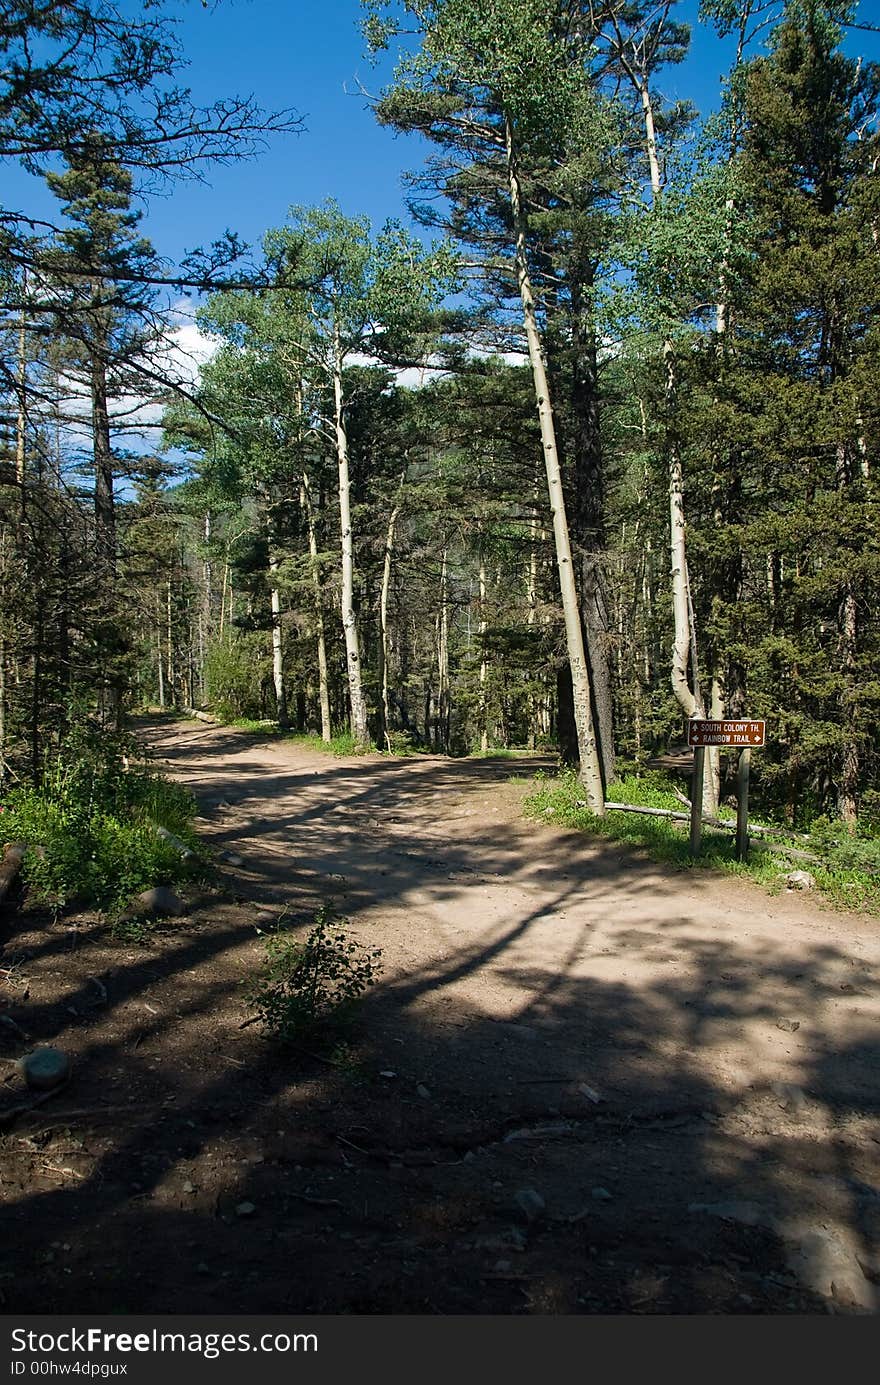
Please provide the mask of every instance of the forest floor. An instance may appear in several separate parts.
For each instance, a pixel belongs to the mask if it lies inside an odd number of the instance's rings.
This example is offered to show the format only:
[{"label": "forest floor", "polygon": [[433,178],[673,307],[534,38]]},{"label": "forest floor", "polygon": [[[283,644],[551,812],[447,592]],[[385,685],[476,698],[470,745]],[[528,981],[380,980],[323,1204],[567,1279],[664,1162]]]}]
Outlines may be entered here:
[{"label": "forest floor", "polygon": [[[1,1308],[6,1312],[583,1314],[876,1312],[880,1218],[880,927],[876,919],[825,909],[809,895],[768,893],[745,879],[659,867],[637,851],[522,818],[522,801],[539,759],[331,758],[288,742],[166,719],[140,729],[162,767],[197,794],[205,843],[244,862],[219,864],[216,883],[188,891],[186,912],[135,944],[114,941],[100,916],[52,915],[20,901],[1,921],[0,1010],[36,1042],[58,1044],[74,1057],[69,1086],[0,1130]],[[263,962],[265,930],[275,918],[305,928],[326,900],[350,920],[353,937],[383,949],[383,974],[334,1062],[277,1050],[248,1019],[244,992]],[[12,1026],[0,1024],[0,1054],[12,1059],[28,1047]],[[0,1119],[16,1098],[12,1068],[0,1070]]]}]

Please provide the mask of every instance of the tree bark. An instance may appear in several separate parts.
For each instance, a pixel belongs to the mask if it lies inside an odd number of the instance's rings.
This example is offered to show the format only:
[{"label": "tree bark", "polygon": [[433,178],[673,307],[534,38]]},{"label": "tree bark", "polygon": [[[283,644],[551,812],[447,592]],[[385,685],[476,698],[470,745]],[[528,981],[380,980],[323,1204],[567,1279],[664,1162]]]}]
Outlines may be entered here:
[{"label": "tree bark", "polygon": [[526,238],[526,220],[516,163],[513,130],[509,116],[505,116],[505,136],[509,192],[515,236],[515,264],[537,405],[553,526],[567,646],[572,679],[574,712],[578,744],[579,770],[591,811],[598,815],[604,815],[604,789],[591,705],[591,689],[573,569],[568,525],[553,415],[527,257]]},{"label": "tree bark", "polygon": [[[400,506],[398,502],[392,509],[387,526],[384,554],[379,606],[380,626],[379,659],[379,680],[381,695],[382,737],[388,751],[391,752],[390,729],[389,671],[389,634],[387,610],[391,576],[393,547],[396,525],[400,510]],[[400,489],[403,485],[405,476],[401,476]]]},{"label": "tree bark", "polygon": [[574,428],[572,532],[574,551],[579,554],[580,579],[579,598],[592,695],[594,719],[605,786],[615,781],[611,645],[609,633],[605,527],[605,486],[599,408],[597,343],[588,294],[595,273],[592,263],[580,261],[573,266],[571,277],[571,303],[573,359],[571,402]]},{"label": "tree bark", "polygon": [[272,630],[273,679],[276,719],[280,729],[287,730],[289,726],[286,691],[283,662],[283,636],[280,593],[277,583],[277,575],[280,565],[280,560],[278,554],[270,550],[269,561],[270,583],[270,598]]},{"label": "tree bark", "polygon": [[480,749],[483,754],[487,754],[489,741],[488,730],[488,712],[487,691],[488,665],[486,643],[486,635],[488,624],[486,617],[486,600],[487,592],[485,558],[481,547],[479,562],[479,628],[480,650],[479,685],[479,707]]},{"label": "tree bark", "polygon": [[342,576],[341,597],[342,621],[345,643],[352,733],[356,749],[363,750],[369,747],[366,705],[363,693],[360,646],[354,602],[354,566],[353,533],[351,515],[348,443],[343,414],[342,353],[338,327],[334,336],[333,378],[338,471],[338,491],[341,529]]},{"label": "tree bark", "polygon": [[308,534],[313,600],[314,624],[318,670],[319,700],[322,740],[329,745],[332,735],[325,629],[315,521],[308,474],[303,470],[301,488],[301,503],[306,519]]}]

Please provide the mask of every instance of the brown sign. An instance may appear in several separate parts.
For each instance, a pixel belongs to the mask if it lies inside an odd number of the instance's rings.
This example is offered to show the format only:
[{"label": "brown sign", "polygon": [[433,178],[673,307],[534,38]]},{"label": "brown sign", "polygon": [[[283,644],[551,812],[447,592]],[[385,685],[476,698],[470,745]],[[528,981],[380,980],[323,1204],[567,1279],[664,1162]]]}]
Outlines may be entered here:
[{"label": "brown sign", "polygon": [[738,746],[744,748],[765,746],[765,720],[723,720],[691,719],[688,724],[688,745],[694,747],[717,746]]}]

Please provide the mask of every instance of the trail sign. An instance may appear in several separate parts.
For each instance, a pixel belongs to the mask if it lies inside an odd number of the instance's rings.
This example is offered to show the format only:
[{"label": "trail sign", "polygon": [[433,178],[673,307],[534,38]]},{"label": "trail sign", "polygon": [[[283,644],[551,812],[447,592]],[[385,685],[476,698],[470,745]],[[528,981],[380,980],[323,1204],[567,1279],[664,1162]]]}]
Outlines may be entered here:
[{"label": "trail sign", "polygon": [[688,745],[692,747],[723,746],[734,746],[742,748],[762,747],[765,743],[765,720],[725,720],[691,719],[688,724]]},{"label": "trail sign", "polygon": [[748,799],[751,749],[765,745],[765,720],[697,719],[688,721],[688,745],[694,748],[694,762],[691,793],[691,823],[690,844],[691,854],[695,856],[699,853],[702,825],[702,792],[705,756],[707,747],[731,746],[740,750],[737,778],[737,803],[736,856],[740,861],[748,858]]}]

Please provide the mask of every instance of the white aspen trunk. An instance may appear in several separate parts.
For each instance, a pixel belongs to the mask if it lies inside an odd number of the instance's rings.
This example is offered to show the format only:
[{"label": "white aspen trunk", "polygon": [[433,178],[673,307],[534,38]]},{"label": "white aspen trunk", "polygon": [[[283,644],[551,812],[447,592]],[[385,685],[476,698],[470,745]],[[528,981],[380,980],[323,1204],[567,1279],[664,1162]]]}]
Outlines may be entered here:
[{"label": "white aspen trunk", "polygon": [[281,613],[281,598],[277,583],[277,575],[280,564],[280,560],[277,554],[270,551],[269,559],[272,636],[273,683],[275,692],[276,718],[280,728],[287,729],[289,724],[288,719],[287,700],[283,666],[283,635]]},{"label": "white aspen trunk", "polygon": [[488,720],[487,687],[488,667],[486,651],[486,633],[488,626],[486,615],[486,571],[484,555],[481,548],[479,567],[479,626],[480,648],[479,690],[480,746],[481,751],[484,755],[488,750]]},{"label": "white aspen trunk", "polygon": [[[668,446],[668,478],[670,525],[670,566],[674,630],[671,667],[671,682],[674,695],[688,718],[706,715],[696,685],[692,692],[688,679],[688,662],[696,636],[689,608],[686,553],[686,530],[683,493],[683,476],[681,458],[676,439],[671,437]],[[656,207],[662,192],[662,186],[653,109],[647,82],[636,80],[643,109],[652,198]],[[666,374],[666,397],[669,408],[673,405],[676,385],[676,367],[673,341],[667,337],[663,344],[663,357]],[[704,775],[703,792],[703,810],[714,815],[717,810],[718,756],[716,751],[714,769]],[[691,672],[696,680],[695,662]]]},{"label": "white aspen trunk", "polygon": [[161,611],[158,593],[156,599],[156,639],[158,686],[158,700],[160,709],[164,710],[166,705],[161,627]]},{"label": "white aspen trunk", "polygon": [[[841,723],[848,732],[842,745],[838,793],[838,812],[849,830],[854,833],[857,826],[860,767],[860,747],[853,728],[852,698],[856,675],[858,647],[858,612],[855,588],[849,579],[844,586],[839,606],[838,623],[841,670],[843,674],[840,702]],[[852,472],[847,448],[842,442],[837,446],[836,475],[838,489],[842,494],[851,482]]]},{"label": "white aspen trunk", "polygon": [[[26,460],[26,398],[27,372],[26,315],[23,300],[19,325],[18,346],[18,376],[17,385],[18,400],[16,430],[16,481],[20,489],[20,502],[24,503],[25,464]],[[22,272],[22,291],[24,301],[27,291],[27,269]]]},{"label": "white aspen trunk", "polygon": [[206,547],[206,553],[203,563],[203,582],[204,586],[203,603],[203,620],[200,624],[200,630],[205,632],[200,637],[200,683],[204,683],[204,662],[203,641],[204,637],[210,638],[212,619],[212,592],[213,572],[208,547],[210,543],[212,534],[212,523],[210,511],[206,511],[204,522],[204,540]]},{"label": "white aspen trunk", "polygon": [[329,695],[329,687],[325,632],[316,530],[308,473],[304,471],[302,476],[301,493],[301,504],[306,516],[308,535],[313,597],[314,628],[317,650],[319,704],[320,708],[322,740],[327,743],[331,742],[332,734]]},{"label": "white aspen trunk", "polygon": [[167,605],[166,610],[167,626],[166,630],[167,646],[167,676],[169,699],[174,704],[174,679],[173,638],[172,607],[172,597],[171,582],[170,579],[167,583]]},{"label": "white aspen trunk", "polygon": [[[529,558],[526,577],[527,626],[530,632],[534,629],[537,618],[537,574],[538,570],[537,553],[537,542],[538,520],[537,510],[534,508],[529,523]],[[529,728],[527,745],[530,750],[535,750],[538,721],[538,695],[534,690],[529,693]]]},{"label": "white aspen trunk", "polygon": [[[7,771],[6,756],[6,747],[7,735],[6,730],[7,708],[7,651],[5,630],[0,635],[0,784],[5,781]],[[5,526],[0,533],[0,576],[5,586],[6,566],[6,531]]]},{"label": "white aspen trunk", "polygon": [[389,664],[389,634],[387,613],[392,565],[392,558],[395,529],[400,507],[395,505],[391,513],[387,527],[380,594],[379,613],[380,617],[379,678],[381,692],[383,735],[387,750],[391,751],[390,733]]},{"label": "white aspen trunk", "polygon": [[226,612],[227,590],[229,585],[230,571],[230,567],[228,558],[224,565],[223,581],[221,591],[221,606],[219,630],[221,638],[225,630]]},{"label": "white aspen trunk", "polygon": [[591,811],[598,816],[604,815],[604,788],[591,707],[591,691],[575,583],[561,472],[547,378],[526,252],[526,222],[516,164],[511,121],[505,116],[505,131],[508,181],[515,236],[515,264],[537,405],[553,527],[567,647],[572,678],[574,716],[578,742],[580,775]]},{"label": "white aspen trunk", "polygon": [[[205,654],[205,644],[204,619],[203,612],[199,611],[197,618],[197,636],[198,658],[198,681],[200,701],[204,696],[204,692],[205,680],[204,676]],[[196,706],[195,701],[191,705]]]},{"label": "white aspen trunk", "polygon": [[449,663],[447,551],[444,547],[442,554],[440,584],[440,610],[438,620],[438,684],[437,717],[439,746],[446,752],[449,748]]},{"label": "white aspen trunk", "polygon": [[351,517],[348,443],[343,417],[342,354],[338,327],[334,335],[333,377],[338,470],[338,491],[341,529],[342,576],[341,595],[342,621],[345,643],[352,732],[356,749],[363,750],[369,747],[366,705],[362,687],[360,647],[354,603],[354,567],[353,534]]},{"label": "white aspen trunk", "polygon": [[856,598],[851,584],[847,583],[841,605],[840,620],[842,659],[845,678],[845,688],[842,700],[843,724],[850,728],[850,733],[846,736],[842,749],[840,778],[838,792],[838,811],[843,821],[851,832],[855,832],[858,818],[858,794],[860,771],[860,755],[858,741],[851,731],[851,710],[849,704],[855,673],[858,631]]}]

